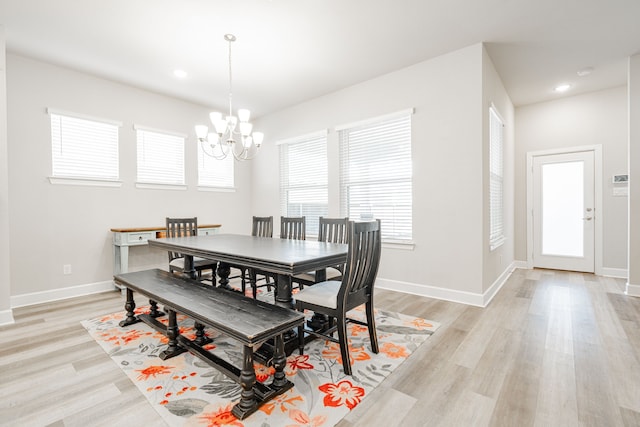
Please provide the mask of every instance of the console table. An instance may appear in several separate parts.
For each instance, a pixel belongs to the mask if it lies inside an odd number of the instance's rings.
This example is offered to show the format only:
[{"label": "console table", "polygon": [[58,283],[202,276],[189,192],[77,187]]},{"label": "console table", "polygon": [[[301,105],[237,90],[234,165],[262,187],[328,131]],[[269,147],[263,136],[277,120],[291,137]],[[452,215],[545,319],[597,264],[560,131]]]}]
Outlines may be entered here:
[{"label": "console table", "polygon": [[[136,228],[113,228],[110,230],[113,234],[113,252],[114,264],[113,269],[114,275],[128,272],[129,246],[136,246],[147,245],[149,239],[163,238],[166,231],[166,227],[138,227]],[[217,233],[222,225],[218,224],[211,225],[198,225],[198,235],[209,235]]]}]

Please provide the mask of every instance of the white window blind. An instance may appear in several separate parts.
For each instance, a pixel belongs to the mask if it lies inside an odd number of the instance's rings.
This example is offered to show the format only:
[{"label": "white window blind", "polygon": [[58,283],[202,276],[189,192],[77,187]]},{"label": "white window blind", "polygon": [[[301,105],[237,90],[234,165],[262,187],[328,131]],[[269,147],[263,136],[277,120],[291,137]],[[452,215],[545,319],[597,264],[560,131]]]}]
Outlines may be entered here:
[{"label": "white window blind", "polygon": [[327,149],[326,144],[327,140],[326,133],[295,139],[280,145],[280,181],[281,211],[283,216],[306,216],[306,235],[318,235],[319,216],[328,216],[328,172]]},{"label": "white window blind", "polygon": [[198,185],[203,187],[234,188],[234,158],[231,153],[225,158],[220,160],[205,153],[201,143],[198,143]]},{"label": "white window blind", "polygon": [[410,241],[412,237],[412,170],[411,147],[411,114],[407,113],[397,116],[384,118],[361,125],[339,130],[341,156],[340,167],[341,212],[352,219],[380,219],[382,226],[382,239],[388,241]]},{"label": "white window blind", "polygon": [[52,143],[52,177],[64,178],[91,179],[115,181],[119,179],[119,161],[118,138],[119,124],[116,123],[60,114],[50,111]]},{"label": "white window blind", "polygon": [[490,142],[489,146],[490,152],[490,175],[489,184],[490,234],[489,238],[491,251],[503,243],[504,239],[503,186],[503,134],[504,126],[502,121],[496,110],[490,106]]},{"label": "white window blind", "polygon": [[153,184],[180,185],[185,185],[184,158],[184,144],[185,138],[179,135],[155,131],[139,127],[135,127],[137,136],[137,179],[138,183]]}]

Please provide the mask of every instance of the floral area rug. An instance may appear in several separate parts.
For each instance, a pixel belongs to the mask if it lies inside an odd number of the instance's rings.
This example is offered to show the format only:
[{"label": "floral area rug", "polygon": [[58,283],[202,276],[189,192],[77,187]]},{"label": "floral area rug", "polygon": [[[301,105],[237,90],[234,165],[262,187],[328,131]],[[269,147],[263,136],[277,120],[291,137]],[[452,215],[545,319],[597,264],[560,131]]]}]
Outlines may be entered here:
[{"label": "floral area rug", "polygon": [[[243,420],[236,419],[231,413],[232,406],[239,400],[241,389],[239,385],[197,357],[187,352],[167,360],[162,360],[157,356],[166,346],[167,338],[142,322],[122,328],[117,323],[125,317],[124,308],[121,312],[81,322],[87,331],[123,370],[170,426],[234,426],[238,427],[333,426],[358,404],[440,326],[432,321],[379,310],[376,316],[380,353],[372,354],[367,328],[356,324],[349,324],[350,348],[353,376],[346,376],[343,372],[338,344],[320,339],[308,343],[302,356],[295,351],[287,358],[286,375],[294,384],[293,388],[262,405],[259,410]],[[230,339],[208,328],[205,333],[214,340],[206,349],[238,366],[242,366],[242,347]],[[273,368],[255,363],[257,380],[268,384],[272,379]],[[193,322],[183,316],[178,316],[181,334],[192,339],[194,335]],[[351,318],[364,319],[365,313],[363,307],[349,313]],[[147,312],[148,306],[135,309],[137,313]]]}]

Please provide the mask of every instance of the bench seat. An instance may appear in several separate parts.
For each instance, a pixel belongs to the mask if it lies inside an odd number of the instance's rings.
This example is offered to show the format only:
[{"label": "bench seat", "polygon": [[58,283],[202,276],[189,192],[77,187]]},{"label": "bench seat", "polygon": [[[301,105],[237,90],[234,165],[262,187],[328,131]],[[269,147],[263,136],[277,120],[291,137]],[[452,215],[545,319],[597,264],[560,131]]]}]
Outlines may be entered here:
[{"label": "bench seat", "polygon": [[[232,413],[241,420],[255,411],[262,403],[291,388],[293,384],[286,379],[284,372],[285,360],[283,334],[304,323],[304,317],[301,313],[247,297],[238,293],[205,285],[194,280],[184,278],[160,269],[142,271],[122,274],[113,277],[116,283],[126,288],[126,318],[120,324],[121,328],[143,321],[166,335],[169,339],[168,347],[159,357],[167,359],[188,350],[239,383],[242,388],[241,399],[233,408]],[[243,345],[243,365],[240,369],[206,350],[202,346],[210,341],[204,335],[204,325],[214,329],[236,340]],[[275,341],[275,353],[273,359],[275,371],[273,382],[268,385],[257,383],[253,363],[253,352],[270,338]],[[134,312],[135,306],[133,291],[144,295],[154,302],[164,304],[168,317],[168,326],[154,319],[161,314],[152,303],[152,313],[135,316]],[[180,334],[175,313],[186,315],[195,321],[196,339],[190,340]]]}]

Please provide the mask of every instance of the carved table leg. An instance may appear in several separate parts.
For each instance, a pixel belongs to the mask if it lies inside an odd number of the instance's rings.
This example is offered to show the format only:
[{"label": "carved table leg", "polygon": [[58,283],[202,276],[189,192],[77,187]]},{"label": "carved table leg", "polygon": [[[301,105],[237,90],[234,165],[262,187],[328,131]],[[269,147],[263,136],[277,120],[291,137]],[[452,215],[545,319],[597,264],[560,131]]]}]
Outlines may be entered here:
[{"label": "carved table leg", "polygon": [[135,315],[134,311],[136,306],[133,296],[133,292],[130,288],[126,288],[126,301],[124,307],[126,311],[126,318],[119,323],[119,327],[124,327],[139,322],[139,319]]},{"label": "carved table leg", "polygon": [[167,349],[160,353],[159,357],[163,360],[165,360],[178,355],[188,350],[184,348],[179,346],[178,341],[178,337],[180,334],[175,311],[170,309],[166,308],[168,313],[169,319],[167,330],[167,336],[169,340]]},{"label": "carved table leg", "polygon": [[197,277],[197,273],[194,266],[194,260],[192,255],[184,255],[184,266],[183,275],[191,279],[196,279]]},{"label": "carved table leg", "polygon": [[253,350],[251,346],[245,345],[243,349],[243,367],[239,379],[240,384],[242,388],[241,397],[240,401],[233,407],[231,412],[239,419],[243,419],[252,413],[257,409],[257,401],[253,388],[256,382],[256,377],[253,362]]},{"label": "carved table leg", "polygon": [[219,277],[219,283],[218,287],[223,289],[232,290],[232,288],[229,284],[230,267],[228,263],[220,262],[217,269],[217,273]]},{"label": "carved table leg", "polygon": [[272,387],[277,388],[281,388],[289,383],[284,372],[286,365],[286,358],[284,350],[284,341],[282,335],[275,336],[275,353],[273,359],[273,364],[275,371],[274,378],[272,383]]},{"label": "carved table leg", "polygon": [[207,344],[212,342],[213,340],[205,335],[204,331],[205,325],[199,322],[195,321],[194,324],[196,338],[194,339],[194,343],[200,346],[203,346]]}]

